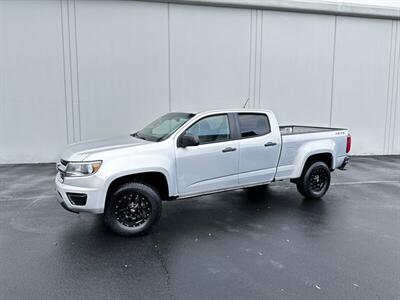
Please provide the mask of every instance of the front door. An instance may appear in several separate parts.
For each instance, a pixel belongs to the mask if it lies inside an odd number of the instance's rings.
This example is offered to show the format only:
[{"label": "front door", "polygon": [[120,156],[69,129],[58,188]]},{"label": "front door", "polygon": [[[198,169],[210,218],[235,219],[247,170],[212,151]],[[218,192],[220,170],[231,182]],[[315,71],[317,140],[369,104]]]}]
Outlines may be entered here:
[{"label": "front door", "polygon": [[178,185],[178,192],[181,197],[219,190],[232,187],[238,184],[239,141],[231,140],[231,128],[227,114],[219,114],[202,118],[186,130],[187,133],[198,136],[200,144],[197,146],[193,146],[182,148],[177,146],[176,153],[176,161]]}]

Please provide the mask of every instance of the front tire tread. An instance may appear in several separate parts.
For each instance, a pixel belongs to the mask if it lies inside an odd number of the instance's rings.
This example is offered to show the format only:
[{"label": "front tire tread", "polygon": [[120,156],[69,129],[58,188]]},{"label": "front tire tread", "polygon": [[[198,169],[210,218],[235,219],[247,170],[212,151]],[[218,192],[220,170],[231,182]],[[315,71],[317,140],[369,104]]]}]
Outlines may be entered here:
[{"label": "front tire tread", "polygon": [[[147,183],[136,181],[138,182],[131,182],[123,184],[116,189],[109,197],[107,200],[104,215],[104,221],[107,227],[113,232],[120,236],[131,237],[146,235],[159,220],[161,215],[161,197],[157,190]],[[137,228],[124,226],[117,220],[115,210],[116,202],[122,196],[128,192],[143,195],[151,203],[152,211],[149,222],[143,227]]]}]

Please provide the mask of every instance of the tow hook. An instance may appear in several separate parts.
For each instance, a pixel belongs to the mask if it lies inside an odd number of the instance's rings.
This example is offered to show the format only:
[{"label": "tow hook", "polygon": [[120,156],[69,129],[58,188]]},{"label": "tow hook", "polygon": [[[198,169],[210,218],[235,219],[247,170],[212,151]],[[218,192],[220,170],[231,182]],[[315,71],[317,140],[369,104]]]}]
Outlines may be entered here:
[{"label": "tow hook", "polygon": [[345,170],[345,168],[349,161],[349,157],[345,157],[345,158],[342,164],[339,168],[341,170]]}]

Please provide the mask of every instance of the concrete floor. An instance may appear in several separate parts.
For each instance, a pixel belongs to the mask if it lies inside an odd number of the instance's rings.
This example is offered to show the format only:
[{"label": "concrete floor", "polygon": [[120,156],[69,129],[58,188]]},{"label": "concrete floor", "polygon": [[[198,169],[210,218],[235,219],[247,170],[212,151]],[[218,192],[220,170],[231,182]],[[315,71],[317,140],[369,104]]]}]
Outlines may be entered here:
[{"label": "concrete floor", "polygon": [[112,235],[104,228],[101,217],[86,214],[76,215],[63,210],[56,200],[53,189],[54,165],[0,165],[0,299],[115,299],[119,298],[142,299],[386,299],[400,299],[400,157],[353,157],[347,171],[333,172],[333,185],[322,201],[304,201],[293,184],[284,182],[271,185],[262,192],[237,191],[172,202],[164,203],[162,220],[151,235],[140,238],[122,238]]}]

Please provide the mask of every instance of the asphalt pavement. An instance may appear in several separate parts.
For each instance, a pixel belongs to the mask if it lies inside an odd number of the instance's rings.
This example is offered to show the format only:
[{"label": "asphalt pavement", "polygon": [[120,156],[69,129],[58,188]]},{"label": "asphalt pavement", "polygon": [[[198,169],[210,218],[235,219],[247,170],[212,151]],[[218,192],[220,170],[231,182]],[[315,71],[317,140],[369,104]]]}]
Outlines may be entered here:
[{"label": "asphalt pavement", "polygon": [[353,157],[346,171],[335,171],[332,175],[332,187],[321,201],[304,200],[297,191],[295,185],[288,182],[274,183],[264,189],[254,191],[241,190],[164,203],[161,221],[150,235],[139,238],[123,238],[113,235],[104,227],[101,216],[85,214],[73,214],[64,210],[57,202],[54,189],[55,164],[19,165],[0,165],[0,299],[308,299],[400,299],[400,156],[382,156],[378,157]]}]

